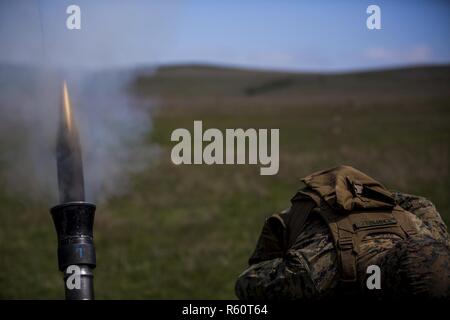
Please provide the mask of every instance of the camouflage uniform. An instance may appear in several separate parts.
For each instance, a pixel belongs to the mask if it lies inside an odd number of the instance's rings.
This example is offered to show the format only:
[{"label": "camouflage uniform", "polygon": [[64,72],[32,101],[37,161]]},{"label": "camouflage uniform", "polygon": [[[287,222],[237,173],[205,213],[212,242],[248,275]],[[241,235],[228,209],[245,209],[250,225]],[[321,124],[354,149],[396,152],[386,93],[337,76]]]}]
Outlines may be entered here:
[{"label": "camouflage uniform", "polygon": [[[450,242],[446,226],[433,204],[425,198],[401,193],[393,193],[396,203],[406,210],[420,232],[413,238],[403,240],[394,234],[382,234],[367,236],[361,243],[357,264],[360,293],[368,292],[365,282],[367,265],[378,264],[382,271],[382,290],[370,290],[393,297],[404,294],[429,294],[426,281],[432,281],[436,286],[438,292],[435,296],[450,297],[450,263],[449,254]],[[328,227],[320,217],[311,215],[301,232],[283,256],[255,262],[239,276],[235,287],[236,295],[241,299],[264,299],[277,300],[332,297],[343,292],[340,286],[336,251]],[[442,270],[433,273],[429,270]]]}]

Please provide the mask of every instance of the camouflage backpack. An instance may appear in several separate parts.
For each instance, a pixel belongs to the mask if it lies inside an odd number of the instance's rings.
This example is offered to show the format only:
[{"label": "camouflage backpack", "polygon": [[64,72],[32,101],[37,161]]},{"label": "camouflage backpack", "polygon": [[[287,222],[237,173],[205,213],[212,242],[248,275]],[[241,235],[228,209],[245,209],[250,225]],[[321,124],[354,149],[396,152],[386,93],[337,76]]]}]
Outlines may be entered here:
[{"label": "camouflage backpack", "polygon": [[[370,235],[381,234],[392,234],[404,239],[417,234],[417,228],[405,210],[396,204],[393,195],[383,185],[361,172],[345,165],[311,174],[302,180],[307,185],[292,198],[292,214],[284,217],[274,215],[271,219],[278,219],[286,227],[285,242],[291,242],[293,237],[299,234],[310,214],[319,215],[327,224],[331,234],[338,259],[338,266],[341,282],[350,284],[357,281],[357,262],[360,245],[363,239]],[[294,224],[282,219],[288,219],[296,215]],[[304,203],[312,203],[306,213]]]}]

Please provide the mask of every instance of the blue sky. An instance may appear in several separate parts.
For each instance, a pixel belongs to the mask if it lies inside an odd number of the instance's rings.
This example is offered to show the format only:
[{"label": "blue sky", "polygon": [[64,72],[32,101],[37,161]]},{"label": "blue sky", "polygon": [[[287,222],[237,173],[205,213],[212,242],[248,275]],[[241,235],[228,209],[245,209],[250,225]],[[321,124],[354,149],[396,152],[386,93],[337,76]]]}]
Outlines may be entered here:
[{"label": "blue sky", "polygon": [[[59,1],[49,0],[3,0],[0,4],[0,61],[18,63],[43,63],[61,66],[108,67],[182,63],[203,63],[269,69],[335,71],[450,62],[450,2],[442,0],[404,1],[345,1],[233,0],[223,1],[203,0],[129,1],[99,0],[94,1],[84,0]],[[66,8],[70,4],[78,4],[81,8],[82,29],[69,31],[65,28]],[[371,3],[381,7],[382,30],[367,30],[366,25],[366,9]]]}]

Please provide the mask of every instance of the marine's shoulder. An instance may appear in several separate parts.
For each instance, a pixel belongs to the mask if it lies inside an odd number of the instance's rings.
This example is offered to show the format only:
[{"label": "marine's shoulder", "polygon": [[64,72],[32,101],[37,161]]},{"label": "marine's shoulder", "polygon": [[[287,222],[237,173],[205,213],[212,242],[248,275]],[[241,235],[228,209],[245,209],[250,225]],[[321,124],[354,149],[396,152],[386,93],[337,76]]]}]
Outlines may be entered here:
[{"label": "marine's shoulder", "polygon": [[406,210],[412,212],[422,208],[428,208],[436,210],[434,205],[431,201],[424,197],[405,193],[397,192],[393,192],[392,194],[396,203]]},{"label": "marine's shoulder", "polygon": [[396,203],[405,210],[414,215],[416,220],[419,219],[416,223],[418,225],[419,229],[436,240],[442,240],[445,242],[450,243],[447,227],[435,206],[430,200],[424,197],[398,192],[394,192],[392,193]]}]

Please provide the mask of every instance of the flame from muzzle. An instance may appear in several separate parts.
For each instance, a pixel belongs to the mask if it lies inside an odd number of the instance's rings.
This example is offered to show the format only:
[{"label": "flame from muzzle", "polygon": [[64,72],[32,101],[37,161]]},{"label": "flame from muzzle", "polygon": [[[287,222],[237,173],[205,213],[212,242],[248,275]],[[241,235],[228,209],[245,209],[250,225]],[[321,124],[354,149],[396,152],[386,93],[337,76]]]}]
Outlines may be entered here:
[{"label": "flame from muzzle", "polygon": [[68,130],[71,131],[72,125],[72,109],[66,81],[64,81],[63,84],[63,110],[65,121]]},{"label": "flame from muzzle", "polygon": [[85,201],[84,182],[83,169],[81,148],[80,144],[78,131],[73,114],[70,98],[66,82],[64,81],[63,86],[62,99],[62,103],[60,111],[60,118],[57,142],[56,153],[58,180],[59,194],[60,202],[63,203],[75,201]]}]

